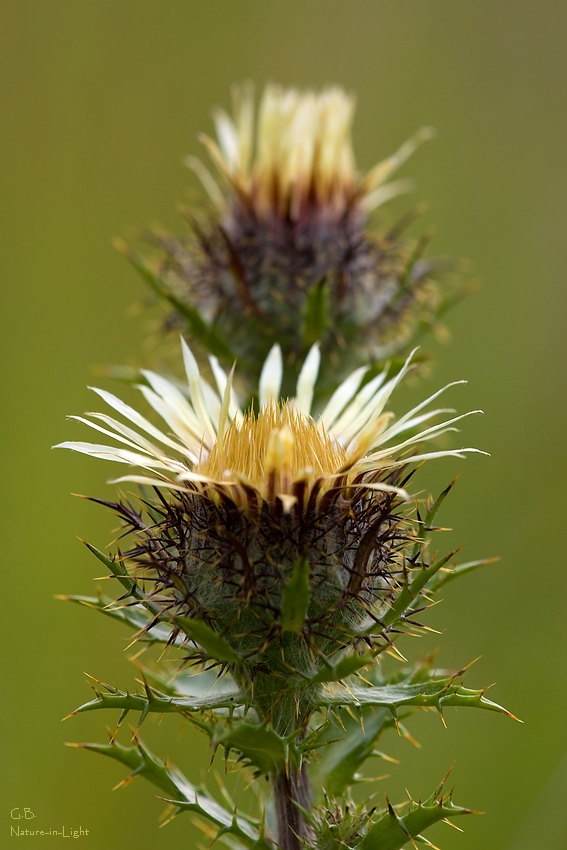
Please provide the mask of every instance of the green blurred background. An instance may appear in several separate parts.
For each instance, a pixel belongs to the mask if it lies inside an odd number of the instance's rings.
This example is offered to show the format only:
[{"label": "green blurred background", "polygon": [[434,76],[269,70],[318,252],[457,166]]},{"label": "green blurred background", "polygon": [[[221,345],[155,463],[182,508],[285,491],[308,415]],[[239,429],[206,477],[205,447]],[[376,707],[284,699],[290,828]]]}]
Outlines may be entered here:
[{"label": "green blurred background", "polygon": [[[144,341],[148,321],[129,308],[144,296],[143,285],[110,246],[110,237],[153,222],[178,227],[176,205],[194,183],[181,164],[183,154],[198,152],[197,132],[211,129],[210,106],[227,103],[230,84],[245,78],[305,86],[336,82],[359,93],[354,143],[362,169],[388,154],[422,124],[434,124],[439,135],[405,167],[431,208],[420,224],[436,224],[434,251],[471,258],[484,287],[449,317],[451,340],[427,345],[437,356],[428,387],[467,376],[469,385],[452,392],[459,409],[482,406],[487,415],[466,421],[464,442],[488,449],[493,457],[439,461],[421,481],[434,491],[462,469],[463,475],[441,518],[453,528],[445,545],[464,543],[466,559],[501,554],[501,563],[451,586],[429,622],[445,631],[412,651],[441,647],[440,665],[457,667],[481,655],[468,680],[473,687],[497,680],[493,695],[526,721],[523,726],[491,714],[448,712],[447,731],[432,714],[419,715],[413,727],[422,749],[392,738],[381,746],[404,760],[370,790],[396,799],[429,792],[453,762],[457,801],[488,813],[463,823],[463,836],[441,824],[430,836],[446,850],[558,850],[567,846],[567,739],[564,717],[567,698],[564,535],[566,246],[567,8],[560,0],[350,0],[210,0],[202,3],[177,0],[4,0],[0,7],[2,134],[2,371],[4,411],[2,713],[3,764],[0,836],[9,836],[11,807],[32,807],[35,827],[87,826],[92,848],[193,848],[201,839],[186,815],[160,831],[156,819],[163,806],[143,780],[111,794],[110,788],[124,775],[120,765],[62,746],[63,740],[104,740],[107,717],[86,715],[60,724],[60,718],[89,697],[82,670],[116,684],[133,682],[120,626],[52,599],[56,592],[90,593],[100,569],[76,539],[77,534],[102,547],[111,538],[112,520],[103,510],[70,496],[71,491],[110,496],[107,467],[69,453],[50,453],[50,444],[86,435],[63,417],[89,409],[94,365],[111,363],[148,364],[154,356]],[[197,782],[209,760],[204,739],[170,719],[161,726],[147,722],[144,735]],[[423,385],[404,391],[415,398],[424,394]],[[411,202],[391,204],[392,217]]]}]

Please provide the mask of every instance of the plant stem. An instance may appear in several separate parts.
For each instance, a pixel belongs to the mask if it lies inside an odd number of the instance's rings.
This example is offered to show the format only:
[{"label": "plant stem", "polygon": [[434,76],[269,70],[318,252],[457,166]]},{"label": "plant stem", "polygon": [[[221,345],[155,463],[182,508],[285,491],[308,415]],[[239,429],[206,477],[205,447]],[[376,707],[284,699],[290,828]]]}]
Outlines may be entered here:
[{"label": "plant stem", "polygon": [[289,776],[284,773],[279,774],[274,778],[273,785],[274,793],[278,850],[302,850],[306,845],[311,847],[312,832],[302,812],[296,803],[307,811],[310,807],[309,790],[306,771],[303,767],[298,774],[293,773]]}]

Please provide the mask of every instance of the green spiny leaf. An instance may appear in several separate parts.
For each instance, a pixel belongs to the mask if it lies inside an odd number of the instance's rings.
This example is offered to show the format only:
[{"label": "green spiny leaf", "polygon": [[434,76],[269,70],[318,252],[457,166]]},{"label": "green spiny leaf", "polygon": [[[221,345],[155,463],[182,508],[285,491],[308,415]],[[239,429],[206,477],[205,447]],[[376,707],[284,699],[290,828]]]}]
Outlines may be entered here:
[{"label": "green spiny leaf", "polygon": [[209,656],[219,661],[235,663],[241,660],[238,654],[222,636],[218,634],[204,622],[199,620],[194,620],[184,617],[177,617],[174,621],[184,632],[190,640],[192,640],[202,647]]},{"label": "green spiny leaf", "polygon": [[106,566],[128,592],[131,593],[135,590],[136,584],[133,579],[129,577],[126,569],[121,561],[117,559],[108,557],[94,546],[86,541],[83,541],[91,553]]},{"label": "green spiny leaf", "polygon": [[473,690],[456,683],[455,677],[451,677],[413,684],[401,684],[371,687],[344,687],[323,694],[319,697],[321,706],[332,706],[343,705],[362,706],[366,705],[381,708],[389,708],[394,714],[399,707],[408,706],[435,706],[440,712],[446,706],[456,706],[481,708],[513,716],[501,706],[484,697],[486,690]]},{"label": "green spiny leaf", "polygon": [[442,587],[454,580],[473,571],[483,566],[497,562],[500,559],[497,557],[475,560],[457,565],[453,569],[436,576],[428,582],[426,589],[433,593],[438,591]]},{"label": "green spiny leaf", "polygon": [[325,330],[329,327],[330,321],[329,313],[330,308],[329,288],[324,277],[310,289],[307,299],[304,316],[304,340],[306,347],[309,347],[319,340],[320,340]]},{"label": "green spiny leaf", "polygon": [[233,362],[235,357],[227,341],[215,326],[208,326],[197,310],[179,298],[173,293],[164,279],[154,272],[144,257],[131,249],[123,240],[117,239],[114,243],[116,248],[125,255],[159,297],[168,302],[186,321],[191,335],[197,339],[207,351],[228,362]]},{"label": "green spiny leaf", "polygon": [[[138,631],[145,633],[140,637],[146,642],[153,643],[171,643],[173,627],[168,624],[156,622],[155,618],[148,615],[142,606],[123,606],[117,607],[115,600],[105,596],[92,597],[77,595],[60,595],[55,598],[77,603],[93,610],[97,610],[113,619],[123,623]],[[183,642],[176,638],[176,643]]]},{"label": "green spiny leaf", "polygon": [[376,741],[384,730],[395,725],[391,711],[370,707],[361,708],[358,717],[355,713],[341,712],[341,723],[332,717],[321,741],[321,747],[318,760],[309,765],[313,789],[319,789],[319,796],[323,791],[333,796],[341,796],[356,780],[356,774],[365,761],[375,753]]},{"label": "green spiny leaf", "polygon": [[272,727],[266,724],[254,725],[245,721],[241,721],[228,726],[221,732],[213,736],[213,745],[222,745],[228,753],[231,748],[236,750],[262,773],[267,774],[272,774],[280,772],[285,769],[288,760],[290,748],[289,742],[278,735]]},{"label": "green spiny leaf", "polygon": [[424,522],[425,530],[429,530],[438,511],[446,498],[456,483],[457,479],[455,477],[439,495],[434,501],[427,513]]},{"label": "green spiny leaf", "polygon": [[183,714],[190,712],[209,711],[221,708],[232,708],[241,704],[240,693],[236,687],[231,691],[225,691],[221,694],[198,696],[189,696],[177,697],[167,696],[158,692],[146,685],[145,694],[124,692],[103,683],[98,683],[105,687],[106,691],[98,691],[95,699],[77,708],[70,716],[94,710],[114,708],[124,711],[141,711],[143,719],[149,712],[156,713],[164,713],[179,712]]},{"label": "green spiny leaf", "polygon": [[403,816],[398,816],[393,807],[389,804],[386,812],[371,827],[360,843],[356,845],[356,850],[399,850],[407,844],[416,842],[429,843],[420,835],[423,831],[436,823],[449,817],[458,815],[471,814],[471,810],[453,805],[450,797],[444,798],[436,794],[423,803],[412,804],[410,810]]},{"label": "green spiny leaf", "polygon": [[[126,747],[114,741],[108,744],[84,743],[71,743],[66,745],[73,747],[87,750],[108,756],[122,763],[132,771],[129,777],[143,776],[168,795],[180,794],[184,796],[192,787],[188,781],[172,765],[168,766],[148,750],[141,740],[137,739],[134,746]],[[192,796],[190,792],[186,795],[188,799]]]},{"label": "green spiny leaf", "polygon": [[[430,580],[436,575],[441,568],[445,566],[455,554],[455,550],[447,555],[426,566],[419,570],[413,570],[408,573],[405,585],[381,621],[384,627],[389,627],[396,623],[410,607]],[[412,578],[415,572],[418,575]]]},{"label": "green spiny leaf", "polygon": [[134,661],[145,679],[156,686],[161,693],[168,696],[183,696],[199,698],[210,696],[224,696],[228,694],[232,695],[233,691],[237,689],[235,683],[226,672],[220,677],[217,670],[209,669],[196,673],[191,673],[185,668],[179,670],[177,664],[175,669],[172,673],[164,663],[163,658],[158,665],[146,666],[137,659]]},{"label": "green spiny leaf", "polygon": [[371,654],[361,655],[353,654],[345,657],[334,664],[326,664],[314,677],[309,680],[309,684],[314,684],[330,682],[337,682],[350,676],[359,670],[367,666],[375,661],[375,656]]},{"label": "green spiny leaf", "polygon": [[130,577],[124,565],[120,559],[109,557],[87,541],[83,541],[91,553],[109,569],[127,591],[130,596],[138,601],[150,612],[154,615],[162,615],[163,612],[160,606],[147,597],[132,577]]},{"label": "green spiny leaf", "polygon": [[310,567],[308,558],[302,557],[295,564],[291,575],[284,588],[281,611],[281,629],[285,632],[301,633],[306,617],[311,595],[311,591],[309,579],[310,573]]},{"label": "green spiny leaf", "polygon": [[[374,756],[388,760],[387,756],[375,749],[378,740],[383,732],[395,726],[405,735],[404,727],[389,709],[361,706],[354,711],[348,707],[343,711],[339,709],[329,713],[327,724],[319,733],[314,742],[315,748],[319,750],[318,759],[309,765],[309,771],[313,778],[313,788],[323,789],[336,796],[344,794],[345,790],[358,781],[357,773],[367,759]],[[383,668],[374,664],[365,674],[376,686],[411,684],[442,678],[448,678],[448,672],[433,669],[435,655],[431,655],[406,668],[397,667],[388,676]],[[407,715],[414,709],[410,706],[402,714]]]},{"label": "green spiny leaf", "polygon": [[[432,530],[432,524],[436,515],[444,501],[456,483],[457,479],[456,477],[439,495],[433,502],[427,512],[422,524],[422,529],[425,535]],[[413,548],[412,558],[416,558],[423,544],[423,540],[418,540]]]},{"label": "green spiny leaf", "polygon": [[[220,661],[236,663],[241,658],[232,648],[228,642],[202,621],[194,620],[184,617],[172,617],[171,621],[173,626],[178,626],[190,640],[194,641],[212,657]],[[148,598],[129,575],[120,560],[111,558],[107,556],[91,544],[86,544],[90,551],[115,575],[131,596],[140,602],[154,615],[161,616],[166,619],[166,615],[159,606]]]},{"label": "green spiny leaf", "polygon": [[222,830],[234,836],[244,847],[259,850],[270,850],[253,821],[241,815],[237,816],[223,807],[204,790],[193,786],[173,764],[168,764],[157,757],[137,738],[136,745],[127,748],[114,741],[109,744],[81,743],[68,745],[105,755],[119,761],[130,769],[129,777],[142,776],[167,795],[166,800],[175,806],[173,816],[183,811],[192,811],[211,821]]}]

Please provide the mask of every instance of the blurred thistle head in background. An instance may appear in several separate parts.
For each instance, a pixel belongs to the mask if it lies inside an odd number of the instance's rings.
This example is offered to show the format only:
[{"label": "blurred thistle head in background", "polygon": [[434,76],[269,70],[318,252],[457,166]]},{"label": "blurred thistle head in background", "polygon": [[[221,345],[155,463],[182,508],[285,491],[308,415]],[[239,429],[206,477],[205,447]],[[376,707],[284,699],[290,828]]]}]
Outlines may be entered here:
[{"label": "blurred thistle head in background", "polygon": [[[341,218],[353,201],[357,188],[357,178],[351,139],[351,128],[355,104],[353,98],[337,88],[327,89],[318,95],[313,92],[302,93],[272,85],[266,87],[255,120],[254,97],[251,86],[235,87],[233,91],[233,119],[222,110],[217,110],[214,115],[218,143],[204,134],[201,138],[219,172],[226,180],[236,197],[262,221],[272,218],[297,223],[309,217],[329,220]],[[215,182],[209,181],[200,161],[189,157],[188,164],[195,169],[222,215],[227,217],[227,223],[236,227],[235,210]]]},{"label": "blurred thistle head in background", "polygon": [[148,239],[160,249],[158,257],[149,262],[121,244],[121,248],[139,266],[159,296],[175,308],[171,322],[191,339],[199,354],[214,353],[228,365],[237,357],[240,374],[248,380],[249,389],[257,384],[259,366],[278,336],[292,383],[311,345],[319,340],[325,357],[321,385],[327,390],[350,369],[397,355],[407,356],[407,348],[416,337],[434,325],[456,295],[449,284],[440,286],[437,273],[447,270],[445,262],[424,258],[428,237],[416,242],[401,235],[414,216],[410,215],[391,228],[379,227],[376,212],[388,200],[412,187],[410,180],[387,181],[433,131],[425,127],[393,154],[362,176],[356,168],[351,132],[355,108],[355,97],[334,86],[319,93],[266,85],[256,112],[252,85],[246,84],[233,88],[233,117],[219,109],[213,112],[217,139],[200,136],[213,164],[214,174],[194,155],[186,159],[209,195],[209,211],[184,210],[189,230],[184,237],[156,231]]}]

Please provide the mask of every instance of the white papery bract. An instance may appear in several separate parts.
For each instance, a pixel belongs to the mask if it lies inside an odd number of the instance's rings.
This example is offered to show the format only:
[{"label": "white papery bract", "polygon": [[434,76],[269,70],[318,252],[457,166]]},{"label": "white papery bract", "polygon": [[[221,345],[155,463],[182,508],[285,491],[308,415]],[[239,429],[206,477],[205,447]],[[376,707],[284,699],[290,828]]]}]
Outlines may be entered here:
[{"label": "white papery bract", "polygon": [[298,481],[310,491],[316,483],[321,494],[342,475],[342,487],[356,480],[358,486],[387,491],[399,489],[385,481],[389,473],[401,466],[431,458],[463,455],[477,450],[472,448],[425,450],[413,448],[447,432],[457,430],[455,424],[470,413],[443,419],[436,424],[423,426],[431,420],[455,412],[447,408],[427,409],[452,383],[433,394],[398,419],[386,408],[393,392],[411,367],[412,353],[396,376],[388,378],[388,368],[364,383],[368,368],[359,368],[341,383],[317,417],[311,414],[320,362],[319,346],[315,344],[309,351],[297,380],[296,396],[286,400],[279,398],[283,374],[281,349],[275,344],[262,367],[258,392],[258,412],[243,412],[233,390],[232,375],[227,375],[214,357],[209,358],[216,388],[204,379],[189,346],[181,340],[187,382],[185,386],[148,370],[142,373],[147,383],[138,386],[151,408],[161,417],[166,427],[160,428],[107,390],[92,389],[129,424],[98,411],[82,417],[72,417],[111,438],[120,445],[65,441],[58,446],[138,468],[140,472],[117,479],[182,490],[190,482],[203,485],[210,483],[226,488],[253,488],[265,501],[280,497],[288,510],[295,501]]},{"label": "white papery bract", "polygon": [[[263,92],[255,119],[254,92],[251,84],[233,87],[233,116],[218,108],[214,114],[217,140],[202,134],[201,139],[221,177],[238,196],[246,199],[260,217],[276,214],[298,220],[309,207],[317,206],[324,215],[339,214],[356,201],[368,212],[411,186],[407,180],[385,183],[388,179],[411,155],[420,143],[432,135],[431,128],[423,128],[394,154],[378,164],[364,176],[359,175],[356,168],[351,136],[355,107],[355,98],[338,87],[328,87],[319,93],[268,85]],[[216,206],[223,213],[227,200],[222,189],[200,160],[190,156],[186,162],[195,171]]]}]

